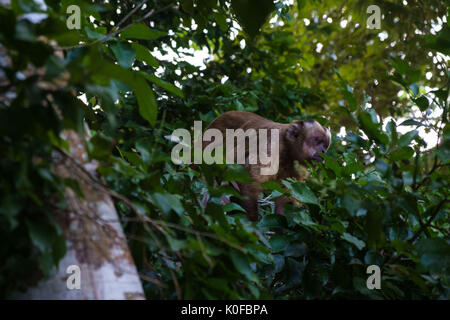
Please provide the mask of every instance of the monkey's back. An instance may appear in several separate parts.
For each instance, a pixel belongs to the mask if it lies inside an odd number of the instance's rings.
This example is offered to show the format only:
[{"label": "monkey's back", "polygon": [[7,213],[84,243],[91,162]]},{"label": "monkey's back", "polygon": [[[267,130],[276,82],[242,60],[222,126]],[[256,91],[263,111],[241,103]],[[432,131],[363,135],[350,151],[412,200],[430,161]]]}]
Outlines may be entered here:
[{"label": "monkey's back", "polygon": [[250,112],[242,111],[230,111],[223,114],[211,122],[207,129],[214,128],[219,129],[224,135],[226,129],[241,129],[245,130],[250,128],[255,129],[264,129],[278,128],[280,129],[285,126],[285,125],[268,120],[256,114]]},{"label": "monkey's back", "polygon": [[[223,114],[211,122],[207,129],[217,129],[222,133],[223,137],[227,136],[226,130],[229,129],[235,130],[240,129],[244,131],[251,129],[258,131],[260,129],[267,129],[267,139],[263,142],[268,145],[266,149],[270,157],[271,151],[271,145],[274,143],[278,145],[275,149],[279,151],[279,154],[283,154],[284,150],[283,144],[280,145],[279,138],[275,141],[271,141],[272,137],[272,134],[268,132],[272,129],[278,129],[279,131],[277,137],[283,137],[285,131],[289,124],[283,124],[272,121],[250,112],[240,111],[230,111]],[[250,141],[244,144],[245,160],[245,166],[255,181],[262,182],[266,181],[272,178],[272,176],[266,175],[263,176],[259,175],[261,167],[269,166],[266,164],[262,165],[260,162],[259,156],[255,155],[257,159],[257,163],[253,164],[249,163],[250,150],[249,152]],[[212,142],[213,141],[203,141],[203,149]],[[259,146],[260,140],[259,134],[257,134],[256,139],[257,146]],[[236,148],[234,152],[238,152]],[[224,141],[223,142],[218,144],[221,145]]]}]

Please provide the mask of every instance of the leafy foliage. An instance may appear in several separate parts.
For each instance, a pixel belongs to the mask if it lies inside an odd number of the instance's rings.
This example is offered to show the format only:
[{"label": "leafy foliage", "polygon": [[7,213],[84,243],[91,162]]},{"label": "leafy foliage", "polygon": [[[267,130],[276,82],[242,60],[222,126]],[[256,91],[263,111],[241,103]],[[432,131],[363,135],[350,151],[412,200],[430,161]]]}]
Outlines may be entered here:
[{"label": "leafy foliage", "polygon": [[[64,187],[78,189],[74,182],[52,174],[53,148],[68,149],[61,130],[72,129],[83,135],[83,121],[88,122],[93,138],[86,142],[89,158],[100,161],[99,172],[110,188],[131,201],[132,207],[119,200],[115,202],[148,298],[280,298],[448,299],[450,295],[449,189],[450,129],[448,122],[449,65],[442,54],[448,54],[448,24],[442,20],[447,8],[444,1],[421,2],[409,1],[408,7],[396,2],[380,2],[385,17],[381,26],[389,37],[382,41],[378,31],[365,29],[365,2],[357,1],[338,2],[298,1],[292,6],[283,1],[264,1],[259,7],[250,1],[108,1],[46,1],[46,8],[34,2],[18,0],[0,8],[0,261],[0,296],[4,296],[31,285],[51,271],[65,253],[65,242],[57,222],[65,210]],[[311,177],[307,182],[284,180],[282,186],[268,182],[260,211],[263,219],[253,224],[241,214],[225,214],[239,207],[222,205],[222,196],[240,196],[232,186],[217,185],[216,181],[247,181],[242,167],[221,165],[175,166],[169,159],[174,143],[165,138],[176,128],[190,128],[195,120],[209,121],[227,110],[248,110],[282,123],[311,117],[334,130],[332,145],[323,164],[307,169]],[[284,216],[276,215],[270,202],[286,192],[304,204],[300,208],[287,204]],[[382,269],[382,290],[368,290],[366,268],[373,263]],[[81,30],[68,30],[66,8],[73,3],[81,7]],[[205,48],[213,58],[201,67],[189,63],[189,52]],[[438,143],[431,146],[422,133],[434,132]],[[442,29],[436,33],[431,27],[440,21]],[[74,96],[86,95],[86,105]],[[43,15],[39,21],[29,17],[36,13]],[[174,59],[162,59],[161,55],[174,55]],[[336,135],[344,125],[346,132]]]}]

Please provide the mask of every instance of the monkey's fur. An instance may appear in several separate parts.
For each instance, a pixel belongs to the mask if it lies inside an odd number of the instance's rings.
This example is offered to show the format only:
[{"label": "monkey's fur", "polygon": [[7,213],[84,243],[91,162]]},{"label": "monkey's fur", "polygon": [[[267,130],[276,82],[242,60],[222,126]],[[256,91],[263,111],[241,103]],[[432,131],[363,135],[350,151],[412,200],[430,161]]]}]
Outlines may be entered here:
[{"label": "monkey's fur", "polygon": [[[242,200],[232,200],[239,204],[246,210],[246,214],[249,220],[255,221],[259,218],[257,201],[259,192],[263,190],[260,183],[272,180],[278,182],[289,177],[297,178],[299,181],[302,178],[299,173],[295,168],[294,162],[297,161],[301,165],[305,165],[307,161],[323,161],[320,155],[328,150],[331,140],[331,135],[329,130],[321,126],[317,121],[311,120],[298,120],[288,124],[277,123],[266,119],[253,113],[238,111],[231,111],[225,113],[214,120],[208,127],[208,129],[214,128],[219,129],[224,137],[226,136],[226,129],[242,129],[245,131],[249,129],[268,129],[267,149],[270,153],[270,143],[279,143],[279,165],[278,172],[272,175],[261,175],[260,170],[263,165],[258,160],[257,164],[249,164],[248,158],[249,154],[248,149],[248,143],[246,143],[245,154],[245,167],[253,179],[253,183],[249,184],[238,184],[240,193],[246,198]],[[276,212],[283,214],[283,205],[290,200],[285,197],[279,197],[275,202]],[[270,136],[270,129],[279,129],[279,141],[271,141]],[[208,145],[211,141],[203,141],[203,150]]]}]

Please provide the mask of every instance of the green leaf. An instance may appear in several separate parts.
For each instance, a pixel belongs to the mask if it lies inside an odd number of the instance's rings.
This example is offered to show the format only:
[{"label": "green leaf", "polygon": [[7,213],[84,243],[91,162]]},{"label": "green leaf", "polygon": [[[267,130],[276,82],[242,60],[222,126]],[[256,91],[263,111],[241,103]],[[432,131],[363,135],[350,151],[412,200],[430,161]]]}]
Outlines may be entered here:
[{"label": "green leaf", "polygon": [[387,135],[380,130],[380,124],[375,122],[371,114],[367,111],[363,111],[358,114],[358,119],[360,123],[361,127],[362,130],[366,133],[369,138],[375,140],[375,141],[380,143],[387,144],[389,143],[389,139]]},{"label": "green leaf", "polygon": [[402,147],[392,152],[390,158],[391,161],[405,160],[410,159],[413,157],[414,151],[411,147],[407,146],[406,147]]},{"label": "green leaf", "polygon": [[419,92],[419,87],[416,83],[412,83],[409,87],[413,93],[414,96],[417,96]]},{"label": "green leaf", "polygon": [[386,131],[389,137],[392,144],[394,144],[397,142],[398,136],[395,120],[391,119],[386,126]]},{"label": "green leaf", "polygon": [[156,121],[157,115],[157,106],[155,98],[152,90],[143,77],[138,75],[135,79],[133,88],[138,102],[140,115],[149,122],[151,126],[154,126]]},{"label": "green leaf", "polygon": [[273,235],[269,240],[269,242],[273,252],[277,252],[284,251],[288,245],[289,243],[289,241],[286,236],[280,235]]},{"label": "green leaf", "polygon": [[143,73],[142,73],[145,78],[150,81],[161,87],[170,92],[182,98],[184,97],[183,92],[177,87],[151,74]]},{"label": "green leaf", "polygon": [[133,25],[122,32],[121,31],[120,37],[126,39],[135,39],[150,40],[154,40],[167,35],[167,33],[165,32],[160,31],[156,30],[152,30],[143,23],[139,23]]},{"label": "green leaf", "polygon": [[132,43],[132,47],[136,52],[136,59],[140,61],[146,62],[150,67],[156,68],[159,66],[159,62],[153,56],[149,50],[149,49],[140,44],[136,43]]},{"label": "green leaf", "polygon": [[[286,215],[288,215],[289,214],[293,222],[300,225],[310,227],[317,227],[317,223],[314,222],[311,217],[306,210],[299,210],[295,207],[292,205],[293,206],[288,206],[288,211],[287,209]],[[290,209],[295,208],[295,211],[294,212]]]},{"label": "green leaf", "polygon": [[245,168],[245,167],[239,164],[229,164],[231,165],[227,165],[227,168],[224,175],[224,181],[230,181],[242,183],[250,183],[253,181],[252,179]]},{"label": "green leaf", "polygon": [[176,251],[178,251],[187,247],[188,246],[188,242],[185,240],[183,240],[177,239],[167,234],[166,233],[166,238],[171,249],[171,250]]},{"label": "green leaf", "polygon": [[308,1],[305,0],[297,0],[297,8],[298,12],[301,12],[304,7],[306,6],[306,2]]},{"label": "green leaf", "polygon": [[365,246],[365,242],[355,237],[348,233],[344,233],[341,237],[342,239],[347,241],[351,243],[356,246],[359,250],[363,249]]},{"label": "green leaf", "polygon": [[289,243],[285,251],[285,256],[299,257],[305,255],[307,251],[307,247],[306,245],[301,243],[296,242],[294,243]]},{"label": "green leaf", "polygon": [[114,145],[113,141],[111,137],[106,135],[101,132],[97,132],[86,144],[89,156],[96,159],[100,159],[105,160],[109,157],[112,152]]},{"label": "green leaf", "polygon": [[84,29],[89,39],[97,40],[102,39],[105,37],[105,34],[102,34],[97,32],[93,30],[92,30],[86,26]]},{"label": "green leaf", "polygon": [[450,277],[450,244],[443,239],[434,238],[432,239],[426,239],[422,240],[416,244],[416,247],[420,258],[420,262],[429,272],[433,273],[442,274],[446,275],[446,277]]},{"label": "green leaf", "polygon": [[239,251],[234,250],[230,252],[230,256],[233,263],[236,269],[248,279],[253,281],[257,281],[257,277],[256,276],[251,270],[250,263],[246,255]]},{"label": "green leaf", "polygon": [[391,63],[395,70],[401,74],[406,74],[410,69],[407,63],[403,60],[397,57],[393,57],[391,61]]},{"label": "green leaf", "polygon": [[443,24],[442,23],[443,27],[436,35],[426,35],[425,38],[428,41],[425,45],[426,48],[429,48],[433,50],[438,51],[446,55],[450,55],[450,27],[444,23]]},{"label": "green leaf", "polygon": [[179,215],[183,213],[184,209],[181,203],[179,198],[175,195],[167,193],[163,194],[159,193],[154,193],[154,194],[150,196],[154,203],[164,214],[168,214],[172,210],[174,210]]},{"label": "green leaf", "polygon": [[280,227],[285,227],[286,225],[286,218],[279,214],[269,214],[263,216],[259,223],[260,226],[269,228]]},{"label": "green leaf", "polygon": [[213,15],[216,22],[219,26],[222,31],[225,32],[228,30],[228,24],[224,15],[219,13],[215,13],[214,11]]},{"label": "green leaf", "polygon": [[53,244],[51,252],[53,259],[53,261],[56,265],[66,254],[67,248],[66,244],[66,240],[63,234],[57,236]]},{"label": "green leaf", "polygon": [[281,185],[274,181],[268,181],[261,183],[261,186],[270,190],[274,190],[279,192],[283,194],[285,191]]},{"label": "green leaf", "polygon": [[293,197],[299,201],[303,203],[306,203],[319,205],[318,199],[315,195],[309,188],[306,184],[299,182],[291,183],[284,180],[283,183],[291,192]]},{"label": "green leaf", "polygon": [[357,108],[357,102],[353,92],[353,90],[350,86],[341,76],[337,69],[332,70],[334,71],[338,78],[338,81],[341,87],[340,91],[343,95],[348,104],[350,112],[354,112]]},{"label": "green leaf", "polygon": [[347,193],[341,198],[341,203],[342,205],[348,212],[351,216],[356,216],[358,211],[361,207],[361,201],[352,196],[351,194]]},{"label": "green leaf", "polygon": [[120,151],[121,155],[125,157],[132,165],[141,170],[145,171],[146,166],[143,160],[142,159],[136,152]]},{"label": "green leaf", "polygon": [[135,60],[136,54],[136,53],[130,44],[125,42],[119,42],[112,44],[110,47],[119,63],[121,66],[127,69],[131,68]]},{"label": "green leaf", "polygon": [[14,195],[10,194],[12,195],[3,195],[0,202],[0,216],[3,216],[9,224],[9,229],[11,230],[16,228],[18,224],[17,217],[19,213],[22,209],[24,205],[25,204],[20,201],[20,197],[18,200]]},{"label": "green leaf", "polygon": [[303,275],[303,273],[305,269],[305,264],[298,261],[288,256],[286,266],[287,264],[287,268],[285,268],[285,274],[286,280],[284,285],[280,287],[279,287],[275,290],[275,294],[280,294],[291,288],[292,288],[302,283]]},{"label": "green leaf", "polygon": [[407,119],[409,120],[406,120],[399,125],[400,126],[420,126],[424,125],[420,122],[412,119]]},{"label": "green leaf", "polygon": [[249,38],[254,38],[258,34],[259,30],[262,26],[267,20],[269,16],[274,10],[275,6],[272,0],[261,0],[257,1],[247,0],[231,0],[231,6],[238,19],[239,23],[243,28],[246,33],[251,37]]},{"label": "green leaf", "polygon": [[411,142],[412,140],[418,136],[418,132],[417,130],[413,130],[403,135],[399,138],[398,145],[401,147],[408,146]]},{"label": "green leaf", "polygon": [[49,252],[52,247],[53,241],[53,236],[56,235],[54,229],[50,225],[43,222],[34,221],[26,220],[26,224],[28,229],[28,233],[34,246],[36,246],[42,253]]},{"label": "green leaf", "polygon": [[379,212],[373,211],[369,211],[366,217],[365,225],[365,229],[367,234],[367,242],[369,246],[374,246],[374,247],[380,244],[382,244],[383,238],[383,229],[382,218]]},{"label": "green leaf", "polygon": [[413,100],[417,105],[421,111],[425,111],[428,108],[429,104],[428,99],[423,95],[418,98]]},{"label": "green leaf", "polygon": [[322,155],[325,161],[324,164],[325,167],[332,170],[338,178],[339,177],[341,176],[342,165],[341,165],[333,158],[326,155]]},{"label": "green leaf", "polygon": [[231,203],[227,203],[223,208],[224,213],[225,212],[236,211],[240,211],[245,212],[245,209],[244,209],[238,204],[234,202],[229,202]]}]

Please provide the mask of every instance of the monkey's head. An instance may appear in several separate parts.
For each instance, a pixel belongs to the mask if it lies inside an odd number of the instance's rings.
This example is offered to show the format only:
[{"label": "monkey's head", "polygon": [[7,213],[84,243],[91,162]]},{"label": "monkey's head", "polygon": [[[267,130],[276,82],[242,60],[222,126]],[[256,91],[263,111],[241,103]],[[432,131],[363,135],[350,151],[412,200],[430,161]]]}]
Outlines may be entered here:
[{"label": "monkey's head", "polygon": [[326,153],[331,143],[331,134],[329,130],[321,125],[315,120],[298,120],[291,123],[288,127],[285,133],[285,139],[290,153],[293,159],[299,161],[299,163],[303,163],[306,161],[316,161],[323,162],[324,160],[320,155]]}]

